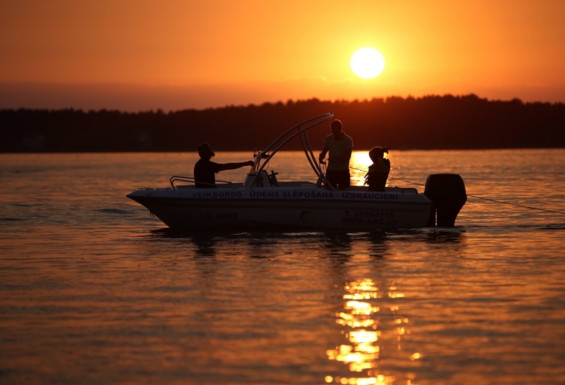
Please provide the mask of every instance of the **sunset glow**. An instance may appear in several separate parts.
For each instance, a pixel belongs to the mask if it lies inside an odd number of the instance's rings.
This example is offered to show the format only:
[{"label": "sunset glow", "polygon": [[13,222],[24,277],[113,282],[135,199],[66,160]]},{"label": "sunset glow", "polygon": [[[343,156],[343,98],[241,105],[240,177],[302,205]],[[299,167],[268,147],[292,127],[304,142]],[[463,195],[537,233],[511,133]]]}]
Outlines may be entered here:
[{"label": "sunset glow", "polygon": [[354,73],[361,78],[368,79],[372,79],[379,75],[383,71],[385,64],[384,58],[380,52],[373,48],[369,47],[365,47],[358,50],[353,54],[350,63],[351,68]]},{"label": "sunset glow", "polygon": [[[326,100],[363,99],[376,97],[474,93],[482,97],[508,99],[519,98],[525,101],[565,101],[565,52],[563,48],[565,1],[519,2],[507,0],[482,0],[464,3],[441,0],[425,2],[371,2],[330,0],[324,3],[293,0],[282,2],[215,0],[209,2],[177,0],[162,2],[125,0],[89,2],[28,0],[24,2],[7,1],[0,3],[0,108],[15,107],[153,109],[199,108],[317,98]],[[386,59],[386,70],[369,82],[353,74],[350,66],[351,54],[361,47],[376,47]]]}]

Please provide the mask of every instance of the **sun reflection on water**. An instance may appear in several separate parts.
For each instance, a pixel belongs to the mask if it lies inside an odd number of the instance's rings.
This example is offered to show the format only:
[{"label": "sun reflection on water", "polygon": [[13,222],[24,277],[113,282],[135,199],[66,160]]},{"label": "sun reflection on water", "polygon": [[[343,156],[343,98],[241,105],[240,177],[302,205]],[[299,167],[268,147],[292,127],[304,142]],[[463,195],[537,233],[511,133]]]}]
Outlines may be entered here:
[{"label": "sun reflection on water", "polygon": [[[373,280],[366,278],[346,283],[343,297],[344,303],[344,309],[336,314],[336,323],[343,326],[346,342],[326,352],[329,359],[345,364],[349,373],[345,376],[325,376],[325,383],[365,385],[374,385],[394,384],[395,377],[387,374],[379,367],[382,351],[384,345],[382,340],[384,329],[382,324],[383,312],[379,306],[375,306],[374,302],[381,300],[403,298],[404,294],[398,291],[396,287],[390,286],[386,289],[386,293],[379,293],[378,289]],[[399,306],[395,304],[388,304],[386,314],[393,316],[391,331],[387,330],[386,337],[394,337],[396,350],[402,351],[401,343],[403,336],[410,333],[407,327],[410,319],[398,315]],[[406,356],[407,361],[413,361],[421,359],[423,355],[418,351]],[[404,381],[405,384],[412,384],[416,376],[412,373],[406,373]]]}]

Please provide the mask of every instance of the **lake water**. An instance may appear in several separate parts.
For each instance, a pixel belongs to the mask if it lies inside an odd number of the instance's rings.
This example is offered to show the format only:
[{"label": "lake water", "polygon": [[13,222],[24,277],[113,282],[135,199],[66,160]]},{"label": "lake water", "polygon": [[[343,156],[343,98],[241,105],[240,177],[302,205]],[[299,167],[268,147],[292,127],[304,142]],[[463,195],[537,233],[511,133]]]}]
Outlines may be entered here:
[{"label": "lake water", "polygon": [[[421,187],[429,173],[452,172],[462,174],[469,197],[453,229],[429,229],[384,233],[284,233],[174,234],[142,207],[126,198],[126,194],[139,187],[165,187],[170,176],[192,174],[195,155],[186,153],[82,154],[0,154],[0,384],[509,384],[565,384],[565,150],[549,150],[433,151],[392,151],[390,185]],[[280,172],[279,179],[307,179],[311,172],[302,153],[288,152],[273,160],[272,168]],[[354,153],[354,183],[359,184],[368,165],[366,153]],[[249,160],[249,153],[217,153],[216,162]],[[221,172],[217,179],[242,180],[246,169]]]}]

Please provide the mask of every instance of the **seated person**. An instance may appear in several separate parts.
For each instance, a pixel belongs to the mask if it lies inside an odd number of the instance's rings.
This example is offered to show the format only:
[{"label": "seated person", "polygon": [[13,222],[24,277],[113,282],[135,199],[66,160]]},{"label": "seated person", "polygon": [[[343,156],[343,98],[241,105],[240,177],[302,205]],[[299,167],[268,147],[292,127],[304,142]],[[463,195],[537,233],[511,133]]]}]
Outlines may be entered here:
[{"label": "seated person", "polygon": [[380,147],[374,147],[369,151],[369,155],[373,163],[370,167],[365,177],[365,182],[369,187],[369,191],[385,191],[386,182],[390,171],[390,161],[383,154],[388,153],[388,149]]},{"label": "seated person", "polygon": [[215,182],[215,173],[225,170],[235,169],[246,166],[253,166],[255,162],[251,161],[232,163],[228,163],[222,164],[213,162],[210,160],[215,154],[213,150],[209,144],[205,143],[198,146],[198,152],[201,159],[197,161],[194,167],[194,174],[195,184],[197,188],[212,188],[216,187]]}]

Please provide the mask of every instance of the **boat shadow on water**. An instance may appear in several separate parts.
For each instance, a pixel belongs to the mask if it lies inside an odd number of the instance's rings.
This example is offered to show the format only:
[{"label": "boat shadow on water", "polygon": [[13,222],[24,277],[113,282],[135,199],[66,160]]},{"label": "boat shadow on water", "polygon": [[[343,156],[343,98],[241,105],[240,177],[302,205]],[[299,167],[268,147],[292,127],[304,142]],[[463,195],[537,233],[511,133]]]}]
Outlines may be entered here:
[{"label": "boat shadow on water", "polygon": [[[193,243],[197,255],[211,257],[217,254],[217,249],[231,244],[235,248],[245,245],[265,248],[265,250],[275,250],[281,247],[300,247],[300,245],[314,245],[318,248],[326,249],[333,258],[348,258],[352,252],[346,251],[352,249],[356,244],[367,243],[373,246],[377,251],[371,252],[369,256],[382,258],[385,254],[378,251],[384,249],[392,242],[399,243],[411,243],[424,242],[430,244],[464,244],[466,230],[462,226],[452,228],[433,228],[411,229],[388,231],[358,232],[329,231],[319,232],[279,232],[269,231],[235,232],[228,231],[222,232],[214,231],[191,232],[165,228],[150,231],[152,240],[169,240]],[[265,252],[248,254],[253,258],[269,258],[273,256]]]}]

